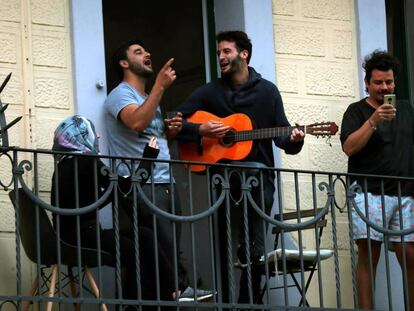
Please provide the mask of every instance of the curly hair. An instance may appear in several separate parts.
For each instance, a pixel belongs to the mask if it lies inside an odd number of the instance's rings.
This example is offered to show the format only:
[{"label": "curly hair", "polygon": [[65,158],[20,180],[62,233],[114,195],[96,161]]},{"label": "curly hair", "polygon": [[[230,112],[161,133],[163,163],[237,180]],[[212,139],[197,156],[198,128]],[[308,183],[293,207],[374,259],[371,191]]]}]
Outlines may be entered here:
[{"label": "curly hair", "polygon": [[365,57],[364,62],[362,65],[365,71],[365,80],[369,83],[372,75],[372,71],[375,69],[382,71],[387,71],[391,69],[394,75],[395,80],[399,72],[400,64],[399,60],[390,54],[385,51],[380,50],[376,50]]}]

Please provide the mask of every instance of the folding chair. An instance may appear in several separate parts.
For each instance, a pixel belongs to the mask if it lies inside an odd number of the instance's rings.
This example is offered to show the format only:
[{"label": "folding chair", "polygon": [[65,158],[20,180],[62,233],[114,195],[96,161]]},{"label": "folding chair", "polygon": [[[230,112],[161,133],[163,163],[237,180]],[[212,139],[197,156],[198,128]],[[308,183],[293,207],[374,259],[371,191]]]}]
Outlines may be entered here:
[{"label": "folding chair", "polygon": [[[21,187],[16,193],[14,190],[9,193],[10,198],[16,210],[18,201],[18,208],[20,224],[20,228],[19,232],[22,245],[28,258],[33,262],[43,266],[40,269],[40,275],[37,275],[31,286],[30,297],[36,294],[41,295],[48,293],[48,297],[53,297],[58,289],[62,290],[65,286],[69,285],[71,290],[72,296],[77,296],[76,283],[79,282],[81,287],[82,279],[73,276],[71,267],[76,267],[78,263],[77,253],[78,247],[60,240],[61,264],[68,266],[68,274],[63,274],[61,288],[57,288],[58,267],[57,254],[57,238],[56,233],[44,209],[37,206],[24,191]],[[80,250],[84,277],[86,277],[92,293],[97,299],[99,296],[99,289],[89,268],[98,266],[98,255],[100,256],[102,265],[109,265],[113,260],[112,255],[102,250],[99,254],[97,249],[81,247]],[[22,310],[27,311],[30,306],[30,301],[24,301],[22,304]],[[47,311],[52,310],[52,301],[47,303]],[[37,237],[39,233],[39,254],[37,250]],[[106,305],[102,303],[102,310],[107,311]],[[36,221],[36,209],[38,212],[39,222]],[[45,271],[50,267],[50,272]],[[40,277],[40,289],[38,287]]]},{"label": "folding chair", "polygon": [[[333,254],[333,249],[319,248],[302,250],[296,249],[283,249],[278,246],[280,238],[284,238],[282,233],[287,233],[297,231],[297,229],[283,229],[279,227],[273,227],[271,232],[275,235],[274,250],[267,254],[266,262],[268,263],[270,276],[277,276],[282,274],[286,271],[290,275],[294,284],[288,285],[288,287],[296,287],[302,298],[299,303],[299,306],[303,305],[309,307],[309,303],[304,298],[312,280],[313,275],[317,270],[318,262],[330,258]],[[275,219],[282,221],[294,220],[304,222],[303,219],[313,217],[322,212],[323,208],[297,211],[275,215]],[[312,229],[315,231],[316,245],[321,245],[321,239],[324,227],[328,224],[325,215],[314,224],[308,225],[301,229],[300,231]],[[309,271],[309,274],[303,291],[299,277],[295,274],[302,272],[302,266],[304,273]],[[262,298],[264,296],[267,286],[266,282],[262,289]],[[269,288],[274,289],[285,288],[283,286]],[[265,261],[264,256],[260,260],[263,264]],[[286,270],[284,268],[284,260],[285,262]]]}]

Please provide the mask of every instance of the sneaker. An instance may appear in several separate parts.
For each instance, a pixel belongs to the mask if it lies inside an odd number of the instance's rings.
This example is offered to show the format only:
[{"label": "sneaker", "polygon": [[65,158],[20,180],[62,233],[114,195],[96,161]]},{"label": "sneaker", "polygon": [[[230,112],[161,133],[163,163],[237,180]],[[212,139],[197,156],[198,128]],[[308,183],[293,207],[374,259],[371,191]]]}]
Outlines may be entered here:
[{"label": "sneaker", "polygon": [[191,287],[187,287],[183,293],[179,296],[178,301],[182,302],[189,301],[202,301],[208,299],[212,297],[216,294],[214,291],[210,290],[203,290],[199,289],[195,290]]}]

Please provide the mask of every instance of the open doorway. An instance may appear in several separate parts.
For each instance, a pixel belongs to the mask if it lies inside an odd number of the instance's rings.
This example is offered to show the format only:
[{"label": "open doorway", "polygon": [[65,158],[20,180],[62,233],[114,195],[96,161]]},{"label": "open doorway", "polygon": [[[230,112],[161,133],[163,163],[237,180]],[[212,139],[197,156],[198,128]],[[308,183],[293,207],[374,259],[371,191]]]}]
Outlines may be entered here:
[{"label": "open doorway", "polygon": [[[111,60],[114,50],[124,41],[137,38],[144,42],[145,47],[151,54],[154,70],[154,75],[147,85],[149,91],[152,86],[157,73],[169,58],[174,57],[173,67],[177,73],[177,79],[166,92],[161,103],[162,112],[173,111],[179,105],[198,87],[206,83],[206,76],[216,76],[215,72],[206,74],[211,67],[216,68],[215,53],[206,53],[205,46],[210,46],[204,42],[209,39],[204,37],[207,21],[203,20],[204,16],[212,17],[212,0],[187,0],[165,1],[159,0],[147,1],[125,0],[121,2],[113,0],[102,0],[107,90],[108,94],[119,83],[117,75],[112,67]],[[173,172],[179,194],[184,215],[189,213],[188,196],[190,192],[197,198],[201,198],[192,212],[197,213],[206,209],[208,200],[205,176],[194,176],[192,188],[185,182],[187,173],[182,165],[173,165]],[[181,241],[183,262],[192,278],[194,277],[189,265],[191,259],[190,226],[187,224],[182,226]],[[196,233],[198,245],[209,245],[209,237],[207,233],[209,224],[207,219],[199,222],[193,229]],[[207,247],[201,247],[196,249],[198,267],[208,266],[210,255],[206,253]],[[206,269],[199,269],[196,282],[200,287],[202,282],[208,286],[212,281],[211,272]],[[178,158],[175,143],[169,148],[173,159]],[[205,55],[212,55],[206,62]],[[214,30],[209,29],[212,34],[214,37]]]},{"label": "open doorway", "polygon": [[154,69],[154,75],[148,86],[148,91],[152,86],[156,74],[169,58],[175,57],[173,65],[177,73],[177,79],[164,96],[161,107],[164,112],[173,110],[196,88],[205,83],[205,71],[202,0],[195,1],[191,0],[167,1],[158,0],[148,1],[125,0],[121,2],[113,0],[102,0],[106,67],[106,77],[108,89],[108,94],[119,82],[117,76],[112,67],[111,62],[112,54],[119,44],[127,40],[138,38],[143,41],[147,50],[151,53]]}]

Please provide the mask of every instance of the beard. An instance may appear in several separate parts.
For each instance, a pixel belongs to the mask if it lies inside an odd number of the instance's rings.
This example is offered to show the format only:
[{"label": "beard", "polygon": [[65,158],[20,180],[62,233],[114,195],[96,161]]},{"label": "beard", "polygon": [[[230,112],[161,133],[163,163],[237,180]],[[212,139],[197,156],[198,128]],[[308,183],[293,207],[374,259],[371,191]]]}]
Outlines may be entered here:
[{"label": "beard", "polygon": [[145,78],[150,78],[152,75],[154,70],[146,68],[140,64],[131,62],[128,59],[129,69],[136,75]]},{"label": "beard", "polygon": [[380,92],[382,93],[378,93],[373,96],[372,94],[371,97],[373,97],[380,105],[384,104],[384,95],[390,94],[392,93],[386,92]]},{"label": "beard", "polygon": [[242,59],[238,54],[235,58],[229,61],[229,70],[225,72],[222,72],[222,75],[227,77],[232,75],[240,71],[242,63]]}]

